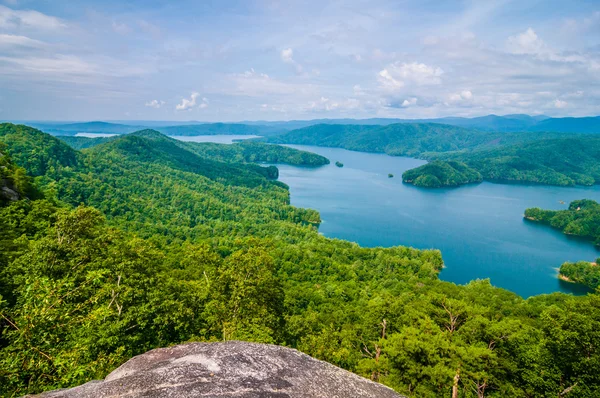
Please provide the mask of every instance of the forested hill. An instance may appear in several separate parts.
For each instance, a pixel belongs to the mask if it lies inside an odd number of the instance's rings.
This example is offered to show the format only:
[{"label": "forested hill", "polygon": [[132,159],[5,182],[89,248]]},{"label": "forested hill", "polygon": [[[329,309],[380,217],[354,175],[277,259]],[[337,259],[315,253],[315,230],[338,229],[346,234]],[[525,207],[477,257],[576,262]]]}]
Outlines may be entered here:
[{"label": "forested hill", "polygon": [[[171,141],[181,148],[194,153],[204,158],[230,163],[261,163],[284,164],[312,167],[318,167],[329,163],[328,159],[320,155],[278,145],[268,144],[256,141],[243,141],[239,143],[229,144],[205,143],[193,142]],[[64,136],[56,136],[61,140],[75,149],[83,149],[90,148],[118,139],[118,137],[102,138],[95,138]],[[138,133],[131,133],[135,135]]]},{"label": "forested hill", "polygon": [[382,126],[370,125],[317,125],[295,130],[278,136],[270,137],[268,141],[274,143],[296,144],[335,147],[358,151],[384,153],[394,156],[423,156],[428,153],[449,152],[528,141],[536,138],[530,133],[493,133],[440,124],[412,124],[405,123]]},{"label": "forested hill", "polygon": [[201,143],[187,142],[186,146],[189,150],[202,156],[226,162],[249,163],[261,163],[288,164],[300,166],[315,167],[325,165],[330,163],[329,159],[317,154],[277,145],[254,141],[243,141],[238,143],[232,144]]},{"label": "forested hill", "polygon": [[[405,248],[363,248],[351,242],[324,238],[313,225],[320,221],[318,212],[289,206],[289,190],[240,164],[216,162],[225,175],[208,178],[194,155],[154,131],[119,138],[83,151],[76,151],[39,131],[6,124],[0,137],[13,161],[34,176],[44,198],[25,198],[0,205],[0,396],[17,396],[76,385],[103,377],[133,356],[154,348],[192,341],[244,340],[285,345],[390,386],[406,396],[430,398],[449,395],[455,383],[461,397],[470,398],[483,394],[488,397],[556,397],[568,389],[574,397],[593,398],[600,394],[600,299],[596,294],[583,297],[555,294],[525,299],[480,280],[461,286],[437,280],[443,264],[439,251]],[[27,158],[33,153],[53,167],[41,168]],[[233,182],[227,174],[235,168],[248,171]],[[65,164],[64,154],[76,162]]]},{"label": "forested hill", "polygon": [[73,167],[77,165],[79,161],[79,156],[77,152],[57,139],[28,126],[5,123],[0,124],[0,140],[4,142],[8,145],[13,158],[16,163],[27,169],[31,176],[37,176],[54,173],[65,167]]},{"label": "forested hill", "polygon": [[487,180],[505,182],[528,182],[564,186],[600,184],[600,136],[592,135],[573,135],[568,137],[558,138],[545,138],[493,148],[439,156],[444,159],[450,159],[462,162],[475,169]]},{"label": "forested hill", "polygon": [[169,138],[154,130],[144,130],[121,136],[86,150],[89,155],[95,158],[125,159],[136,162],[159,164],[180,170],[196,173],[229,184],[256,186],[264,183],[264,178],[275,179],[279,176],[275,166],[263,167],[251,164],[245,165],[225,163],[202,157],[186,149],[185,143]]},{"label": "forested hill", "polygon": [[568,210],[545,210],[538,208],[528,208],[525,212],[525,217],[529,220],[547,224],[562,231],[566,234],[585,237],[593,239],[597,245],[600,245],[600,204],[592,200],[583,199],[570,202]]}]

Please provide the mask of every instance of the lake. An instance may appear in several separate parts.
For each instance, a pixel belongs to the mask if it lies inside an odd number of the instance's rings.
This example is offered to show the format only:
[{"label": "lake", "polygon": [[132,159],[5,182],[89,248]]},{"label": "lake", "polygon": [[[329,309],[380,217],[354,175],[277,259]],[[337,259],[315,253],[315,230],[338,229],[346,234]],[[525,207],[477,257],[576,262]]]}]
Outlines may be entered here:
[{"label": "lake", "polygon": [[[600,201],[600,186],[569,188],[534,185],[520,185],[484,183],[447,189],[423,189],[401,183],[402,172],[425,163],[416,159],[349,151],[343,149],[290,145],[292,147],[317,153],[329,158],[332,164],[315,169],[282,165],[278,165],[281,180],[290,186],[292,205],[319,210],[323,221],[319,229],[325,236],[353,241],[367,247],[403,245],[424,249],[433,248],[440,249],[446,266],[440,274],[442,280],[463,284],[475,279],[489,278],[492,284],[512,291],[524,297],[558,291],[576,294],[587,293],[586,288],[557,279],[557,270],[564,261],[594,260],[600,253],[590,241],[566,236],[559,231],[523,219],[524,210],[529,207],[539,207],[547,209],[566,209],[571,200],[586,198]],[[343,169],[333,165],[337,161],[344,163]],[[394,178],[388,178],[388,173],[394,174]]]},{"label": "lake", "polygon": [[95,138],[104,138],[113,137],[118,135],[120,134],[100,133],[89,133],[82,132],[75,134],[75,137]]},{"label": "lake", "polygon": [[230,144],[235,141],[261,137],[254,135],[200,135],[198,136],[171,136],[171,138],[177,139],[181,141],[192,142],[210,142],[215,143]]}]

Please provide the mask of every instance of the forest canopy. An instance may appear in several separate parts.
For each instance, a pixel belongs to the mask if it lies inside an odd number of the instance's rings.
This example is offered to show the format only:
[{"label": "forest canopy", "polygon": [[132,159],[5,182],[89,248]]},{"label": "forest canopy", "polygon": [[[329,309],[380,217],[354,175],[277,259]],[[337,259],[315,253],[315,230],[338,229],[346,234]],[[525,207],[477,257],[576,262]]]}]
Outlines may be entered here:
[{"label": "forest canopy", "polygon": [[487,279],[460,286],[436,278],[443,265],[440,251],[400,247],[368,249],[347,241],[326,238],[318,233],[319,212],[290,206],[288,189],[257,164],[223,162],[196,154],[155,131],[143,131],[79,151],[33,128],[4,124],[0,126],[0,141],[16,167],[23,167],[42,196],[13,200],[0,204],[0,396],[16,396],[76,385],[102,377],[131,357],[153,348],[191,341],[214,341],[233,339],[282,344],[387,385],[410,397],[448,397],[455,382],[461,397],[556,397],[568,389],[570,396],[595,398],[600,392],[600,295],[577,297],[557,293],[524,300],[513,293],[493,287]]}]

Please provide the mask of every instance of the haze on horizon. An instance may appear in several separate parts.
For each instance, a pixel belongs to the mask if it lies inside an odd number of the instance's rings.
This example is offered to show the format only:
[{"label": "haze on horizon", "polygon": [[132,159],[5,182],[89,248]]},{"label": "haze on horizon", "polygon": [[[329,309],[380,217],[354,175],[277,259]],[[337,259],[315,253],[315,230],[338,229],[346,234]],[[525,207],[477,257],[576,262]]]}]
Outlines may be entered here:
[{"label": "haze on horizon", "polygon": [[600,4],[596,1],[451,1],[447,2],[425,1],[281,1],[273,0],[235,1],[128,1],[92,1],[0,0],[0,120],[175,120],[221,121],[391,117],[424,118],[522,113],[555,117],[600,115]]}]

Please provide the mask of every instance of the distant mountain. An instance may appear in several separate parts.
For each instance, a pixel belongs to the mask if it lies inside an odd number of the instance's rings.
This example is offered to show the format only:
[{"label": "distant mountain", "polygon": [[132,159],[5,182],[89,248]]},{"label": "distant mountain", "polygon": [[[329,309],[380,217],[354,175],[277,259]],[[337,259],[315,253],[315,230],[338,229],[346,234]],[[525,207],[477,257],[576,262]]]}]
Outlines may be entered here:
[{"label": "distant mountain", "polygon": [[565,118],[549,118],[541,121],[530,128],[529,131],[551,131],[558,132],[581,133],[600,133],[600,117],[594,117],[572,118],[571,117]]},{"label": "distant mountain", "polygon": [[543,115],[533,116],[522,114],[501,115],[490,115],[472,118],[458,117],[449,117],[430,119],[404,119],[388,118],[352,119],[333,119],[297,120],[285,122],[273,122],[261,121],[244,123],[250,125],[260,125],[277,127],[282,130],[293,130],[320,124],[363,125],[386,125],[402,123],[436,123],[493,132],[523,132],[527,131],[534,132],[542,131],[555,132],[584,133],[600,133],[600,117],[562,118],[552,118]]},{"label": "distant mountain", "polygon": [[600,117],[579,117],[553,118],[543,115],[532,116],[524,114],[512,114],[500,116],[492,114],[485,116],[471,118],[461,117],[448,117],[428,119],[369,118],[365,119],[323,119],[280,121],[247,121],[232,123],[211,123],[190,121],[186,122],[164,121],[133,121],[106,122],[98,121],[75,123],[49,122],[20,122],[54,135],[72,136],[82,132],[86,133],[125,134],[151,127],[167,135],[193,136],[198,135],[249,135],[272,136],[315,125],[370,125],[383,126],[402,123],[413,123],[425,124],[434,123],[492,132],[537,132],[600,133]]},{"label": "distant mountain", "polygon": [[272,135],[287,131],[275,126],[252,125],[237,123],[200,123],[202,124],[181,125],[177,125],[158,127],[155,129],[166,135],[173,136],[186,136],[209,135],[257,135],[261,136],[268,135]]}]

